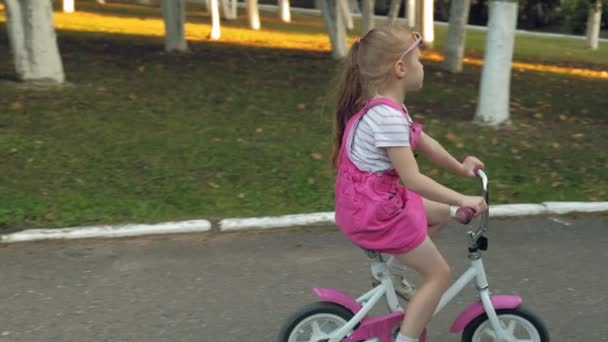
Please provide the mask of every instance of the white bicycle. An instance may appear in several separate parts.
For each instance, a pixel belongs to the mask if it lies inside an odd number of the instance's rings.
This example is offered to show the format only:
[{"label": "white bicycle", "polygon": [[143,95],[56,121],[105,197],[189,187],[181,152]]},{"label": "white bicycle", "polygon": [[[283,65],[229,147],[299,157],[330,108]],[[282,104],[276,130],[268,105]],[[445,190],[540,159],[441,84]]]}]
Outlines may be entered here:
[{"label": "white bicycle", "polygon": [[[303,308],[289,317],[280,331],[278,342],[393,342],[406,313],[399,303],[390,274],[381,254],[374,251],[366,251],[369,257],[373,259],[371,267],[373,275],[380,280],[380,284],[356,299],[334,289],[324,288],[315,288],[314,293],[322,300]],[[488,210],[481,215],[479,228],[467,233],[470,266],[451,286],[444,294],[434,314],[437,314],[459,293],[473,280],[479,293],[479,299],[468,306],[458,315],[450,329],[451,333],[462,333],[462,342],[484,342],[489,341],[512,342],[549,342],[550,338],[544,323],[535,315],[522,307],[522,298],[514,295],[491,295],[482,259],[482,252],[488,249],[488,239],[484,235],[488,228]],[[369,312],[384,296],[390,312],[376,317],[369,317]],[[460,208],[456,215],[457,220],[464,224],[469,224],[474,212],[469,208]],[[484,198],[489,205],[488,180],[483,170],[478,170],[477,175],[481,178]],[[420,337],[420,342],[426,341],[426,330]]]}]

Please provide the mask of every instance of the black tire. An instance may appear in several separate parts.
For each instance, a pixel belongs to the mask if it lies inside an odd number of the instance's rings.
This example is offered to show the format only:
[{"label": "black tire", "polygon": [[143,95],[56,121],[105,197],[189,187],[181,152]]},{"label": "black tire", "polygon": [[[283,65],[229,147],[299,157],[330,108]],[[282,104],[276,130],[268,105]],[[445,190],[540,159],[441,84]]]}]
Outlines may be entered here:
[{"label": "black tire", "polygon": [[316,302],[304,307],[289,317],[283,325],[278,336],[278,342],[288,342],[294,328],[305,319],[313,315],[320,314],[327,314],[334,315],[348,322],[354,315],[351,311],[340,305],[328,302]]},{"label": "black tire", "polygon": [[[550,340],[549,334],[543,321],[534,314],[527,310],[521,307],[514,309],[506,309],[496,310],[500,320],[500,315],[512,315],[521,317],[527,321],[535,328],[539,335],[541,342],[549,342]],[[476,318],[467,325],[464,330],[461,341],[464,342],[473,342],[473,337],[478,328],[489,319],[485,313]]]}]

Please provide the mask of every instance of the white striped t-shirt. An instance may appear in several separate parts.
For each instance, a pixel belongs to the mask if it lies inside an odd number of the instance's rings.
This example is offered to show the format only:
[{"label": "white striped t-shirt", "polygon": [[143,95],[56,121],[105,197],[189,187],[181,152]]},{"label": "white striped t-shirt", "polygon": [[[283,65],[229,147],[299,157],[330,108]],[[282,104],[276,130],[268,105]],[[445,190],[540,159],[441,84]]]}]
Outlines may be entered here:
[{"label": "white striped t-shirt", "polygon": [[349,134],[346,147],[351,160],[360,170],[368,172],[375,173],[394,168],[385,150],[386,147],[410,146],[410,131],[411,119],[399,111],[387,105],[378,105],[373,107],[362,117],[358,123],[355,123]]}]

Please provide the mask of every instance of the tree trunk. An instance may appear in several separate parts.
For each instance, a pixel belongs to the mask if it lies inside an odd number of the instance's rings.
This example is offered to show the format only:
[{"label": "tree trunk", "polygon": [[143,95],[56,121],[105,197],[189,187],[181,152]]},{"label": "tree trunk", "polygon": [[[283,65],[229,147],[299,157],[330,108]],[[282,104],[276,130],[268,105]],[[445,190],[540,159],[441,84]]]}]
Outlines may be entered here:
[{"label": "tree trunk", "polygon": [[518,13],[516,1],[502,1],[494,0],[489,2],[489,16],[483,69],[481,79],[479,102],[475,116],[475,122],[485,125],[496,126],[503,123],[508,123],[510,115],[509,110],[510,95],[511,67]]},{"label": "tree trunk", "polygon": [[341,7],[340,11],[343,16],[343,19],[348,30],[352,30],[354,28],[354,24],[350,6],[349,0],[338,0]]},{"label": "tree trunk", "polygon": [[[218,0],[210,0],[210,9],[212,20],[212,28],[210,37],[212,40],[216,40],[220,39],[221,35],[220,22],[220,15]],[[228,0],[222,0],[225,2]],[[227,11],[226,14],[228,13]]]},{"label": "tree trunk", "polygon": [[466,38],[466,27],[468,19],[470,4],[470,0],[452,0],[449,18],[448,34],[445,53],[445,59],[443,64],[443,68],[448,71],[454,73],[461,72],[462,68],[464,53]]},{"label": "tree trunk", "polygon": [[351,9],[351,12],[356,13],[361,13],[361,10],[359,4],[357,0],[347,0],[349,4],[349,8]]},{"label": "tree trunk", "polygon": [[165,27],[165,50],[169,52],[175,51],[184,52],[188,50],[188,46],[185,38],[185,34],[184,30],[186,5],[184,0],[162,0],[162,11]]},{"label": "tree trunk", "polygon": [[424,44],[429,47],[433,47],[434,39],[434,4],[433,0],[419,0],[418,4],[418,17],[417,26],[419,31],[422,35]]},{"label": "tree trunk", "polygon": [[73,13],[75,9],[74,2],[74,0],[63,0],[62,2],[63,8],[63,12],[68,13]]},{"label": "tree trunk", "polygon": [[250,28],[254,30],[259,30],[261,26],[260,21],[259,15],[258,0],[247,0],[247,5],[248,13]]},{"label": "tree trunk", "polygon": [[410,29],[414,29],[417,25],[416,20],[416,11],[417,13],[416,4],[417,0],[405,0],[407,5],[406,11],[407,19],[407,24]]},{"label": "tree trunk", "polygon": [[403,0],[391,0],[388,15],[388,23],[390,24],[394,23],[397,17],[402,4]]},{"label": "tree trunk", "polygon": [[362,0],[362,19],[361,32],[361,36],[365,36],[370,30],[374,28],[374,16],[375,0]]},{"label": "tree trunk", "polygon": [[17,79],[25,81],[49,81],[57,83],[63,83],[65,79],[61,57],[59,53],[53,22],[52,11],[52,5],[50,1],[30,0],[4,0],[7,17],[7,30],[13,54]]},{"label": "tree trunk", "polygon": [[280,17],[282,21],[287,23],[291,22],[290,8],[290,4],[289,0],[278,0],[279,2],[279,11]]},{"label": "tree trunk", "polygon": [[[227,20],[233,20],[237,19],[237,0],[218,0],[220,5],[221,11],[221,16]],[[208,5],[211,6],[211,4]]]},{"label": "tree trunk", "polygon": [[586,33],[587,38],[586,43],[586,47],[590,48],[594,50],[598,49],[601,22],[602,10],[602,0],[595,0],[590,6],[588,14]]},{"label": "tree trunk", "polygon": [[347,54],[346,33],[345,26],[343,22],[343,16],[341,13],[341,7],[339,4],[338,0],[322,0],[321,3],[323,16],[325,20],[327,30],[330,38],[332,49],[332,57],[336,59],[344,58]]}]

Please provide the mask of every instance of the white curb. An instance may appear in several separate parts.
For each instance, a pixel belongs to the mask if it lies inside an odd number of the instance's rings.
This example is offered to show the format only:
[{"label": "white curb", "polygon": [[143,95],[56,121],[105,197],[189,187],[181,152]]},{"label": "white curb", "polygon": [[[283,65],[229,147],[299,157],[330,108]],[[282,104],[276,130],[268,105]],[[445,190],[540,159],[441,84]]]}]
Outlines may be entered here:
[{"label": "white curb", "polygon": [[[7,243],[56,239],[109,238],[164,234],[192,233],[207,232],[211,230],[211,223],[206,220],[190,220],[192,221],[170,222],[155,224],[133,224],[114,226],[103,226],[81,227],[54,229],[31,229],[0,236],[0,243]],[[301,226],[335,224],[334,212],[316,213],[280,216],[276,217],[241,218],[225,219],[219,222],[219,227],[221,232],[254,229],[262,229]],[[494,205],[490,207],[490,217],[506,217],[525,216],[549,214],[556,215],[578,212],[608,212],[608,202],[546,202],[539,204],[518,204]],[[454,215],[456,208],[451,208],[451,214]]]},{"label": "white curb", "polygon": [[574,212],[597,212],[608,211],[608,202],[545,202],[542,204],[546,207],[548,214],[564,214]]},{"label": "white curb", "polygon": [[263,229],[281,227],[298,226],[324,224],[334,224],[334,212],[324,212],[322,213],[303,214],[295,215],[289,215],[274,217],[246,218],[238,219],[225,219],[220,222],[220,231],[226,231],[248,229],[254,228]]},{"label": "white curb", "polygon": [[54,229],[31,229],[0,236],[0,242],[5,243],[57,239],[105,238],[110,238],[149,235],[200,232],[205,232],[211,230],[211,223],[206,220],[191,220],[193,221],[171,222],[150,225],[142,224],[132,224],[117,226],[103,226],[81,227]]},{"label": "white curb", "polygon": [[[507,217],[528,216],[550,214],[564,214],[576,212],[597,212],[608,211],[608,202],[545,202],[540,204],[517,204],[495,205],[490,205],[490,217]],[[295,226],[329,224],[335,224],[334,216],[334,212],[326,212],[322,213],[318,213],[295,215],[290,215],[275,217],[229,219],[220,220],[220,231],[233,231],[251,229],[264,229],[282,227],[286,228]],[[453,217],[457,208],[451,207],[451,216]]]},{"label": "white curb", "polygon": [[540,204],[509,204],[505,205],[491,205],[489,213],[490,213],[490,217],[509,217],[520,216],[539,215],[546,214],[547,210],[544,205]]}]

